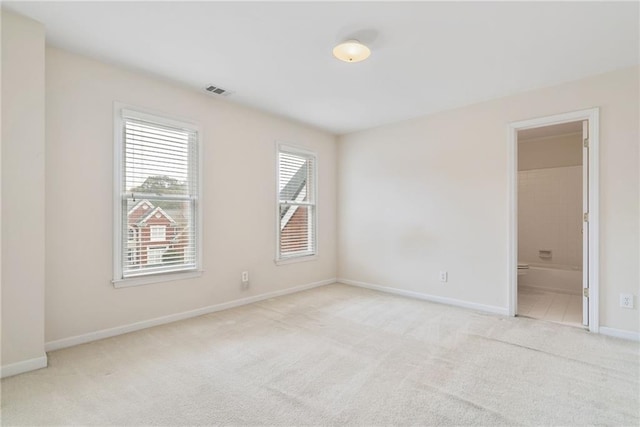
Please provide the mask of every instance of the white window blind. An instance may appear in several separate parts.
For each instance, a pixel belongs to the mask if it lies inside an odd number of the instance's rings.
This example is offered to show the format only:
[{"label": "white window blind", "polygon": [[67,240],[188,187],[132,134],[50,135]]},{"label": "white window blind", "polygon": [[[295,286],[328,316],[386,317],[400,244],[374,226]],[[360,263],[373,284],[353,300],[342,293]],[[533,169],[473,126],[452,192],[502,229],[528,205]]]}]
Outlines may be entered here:
[{"label": "white window blind", "polygon": [[117,240],[120,244],[114,276],[115,281],[139,277],[198,270],[199,266],[198,196],[199,192],[198,153],[198,130],[193,126],[131,110],[121,109],[121,144],[119,148],[121,169],[117,182],[119,197]]},{"label": "white window blind", "polygon": [[285,146],[279,146],[278,155],[278,247],[277,260],[283,260],[316,255],[316,162],[314,153]]}]

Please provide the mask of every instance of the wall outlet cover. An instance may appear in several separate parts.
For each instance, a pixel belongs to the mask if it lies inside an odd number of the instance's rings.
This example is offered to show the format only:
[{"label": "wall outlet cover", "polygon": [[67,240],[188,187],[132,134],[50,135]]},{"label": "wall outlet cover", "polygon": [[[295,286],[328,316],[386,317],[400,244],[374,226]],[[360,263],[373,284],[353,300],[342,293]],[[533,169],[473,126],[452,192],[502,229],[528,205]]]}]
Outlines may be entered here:
[{"label": "wall outlet cover", "polygon": [[634,306],[634,298],[633,294],[629,294],[621,293],[620,296],[620,304],[619,302],[620,307],[627,308],[633,308]]},{"label": "wall outlet cover", "polygon": [[439,274],[439,278],[440,282],[447,282],[448,280],[448,272],[446,271],[440,271]]},{"label": "wall outlet cover", "polygon": [[249,281],[249,272],[247,271],[243,271],[241,274],[241,280],[242,284],[247,285],[248,285]]}]

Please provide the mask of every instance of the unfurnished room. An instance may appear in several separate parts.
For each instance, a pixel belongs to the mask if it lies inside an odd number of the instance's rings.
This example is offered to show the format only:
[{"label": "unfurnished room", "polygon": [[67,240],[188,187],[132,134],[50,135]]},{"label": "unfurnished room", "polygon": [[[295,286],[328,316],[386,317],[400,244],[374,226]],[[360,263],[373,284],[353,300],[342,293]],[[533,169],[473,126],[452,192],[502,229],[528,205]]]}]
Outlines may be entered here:
[{"label": "unfurnished room", "polygon": [[640,2],[432,2],[2,1],[1,16],[0,284],[1,288],[1,424],[6,426],[385,425],[587,425],[640,426]]}]

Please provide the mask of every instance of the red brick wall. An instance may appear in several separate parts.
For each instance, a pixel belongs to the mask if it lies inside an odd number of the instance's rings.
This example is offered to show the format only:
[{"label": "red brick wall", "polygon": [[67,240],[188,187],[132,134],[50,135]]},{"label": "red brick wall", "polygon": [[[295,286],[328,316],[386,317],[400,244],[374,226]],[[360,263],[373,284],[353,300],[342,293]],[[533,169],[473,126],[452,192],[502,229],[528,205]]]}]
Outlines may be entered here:
[{"label": "red brick wall", "polygon": [[300,207],[296,211],[282,231],[281,236],[280,245],[281,253],[285,254],[287,253],[305,250],[308,248],[309,233],[308,220],[308,209]]}]

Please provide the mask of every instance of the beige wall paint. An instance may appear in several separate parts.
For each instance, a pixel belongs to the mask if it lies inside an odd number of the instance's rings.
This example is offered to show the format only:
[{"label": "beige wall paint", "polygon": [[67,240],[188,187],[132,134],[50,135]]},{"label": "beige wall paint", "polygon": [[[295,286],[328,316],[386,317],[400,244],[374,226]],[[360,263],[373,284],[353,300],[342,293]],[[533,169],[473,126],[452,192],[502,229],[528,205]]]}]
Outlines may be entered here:
[{"label": "beige wall paint", "polygon": [[[498,307],[506,308],[508,295],[508,165],[506,127],[511,122],[599,106],[600,110],[600,202],[601,224],[600,315],[601,325],[631,331],[640,331],[640,311],[618,308],[618,296],[622,291],[639,295],[639,144],[638,119],[639,68],[635,67],[581,80],[343,136],[339,144],[339,216],[338,271],[341,278]],[[449,283],[438,282],[439,270],[449,270]]]},{"label": "beige wall paint", "polygon": [[44,170],[45,128],[44,65],[45,31],[42,25],[34,21],[3,10],[2,15],[2,217],[2,328],[2,369],[9,365],[44,357],[44,304],[45,282],[45,195]]},{"label": "beige wall paint", "polygon": [[582,165],[582,134],[569,134],[545,138],[540,138],[525,140],[519,140],[518,147],[518,170],[521,171],[535,169]]},{"label": "beige wall paint", "polygon": [[[582,243],[583,208],[582,199],[582,166],[570,166],[520,171],[518,175],[518,262],[547,265],[562,266],[581,271],[583,262]],[[540,251],[552,251],[549,258],[546,253],[540,256]]]},{"label": "beige wall paint", "polygon": [[[53,48],[46,49],[46,147],[44,141],[44,28],[39,24],[3,12],[2,69],[2,364],[41,356],[44,341],[52,341],[335,277],[336,267],[342,277],[506,308],[507,210],[507,159],[505,129],[508,122],[594,106],[601,106],[601,290],[602,325],[638,331],[638,311],[617,308],[618,292],[639,293],[639,224],[638,68],[630,69],[345,136],[336,154],[335,138],[330,134],[205,95],[144,74],[128,71]],[[111,284],[113,100],[199,122],[204,130],[204,272],[202,278],[115,290]],[[273,264],[275,245],[275,139],[315,149],[319,159],[319,256],[317,261],[279,266]],[[250,269],[252,286],[246,293],[240,290],[239,271]],[[336,266],[336,210],[339,206],[340,265]],[[437,270],[449,270],[449,284],[437,283]],[[336,201],[336,158],[339,153],[340,193]],[[20,181],[19,194],[11,184]],[[19,51],[18,59],[6,59]],[[43,295],[46,272],[46,304]]]},{"label": "beige wall paint", "polygon": [[[238,299],[334,278],[336,270],[336,143],[333,135],[254,110],[142,74],[125,70],[53,48],[46,48],[46,125],[47,135],[46,158],[47,249],[46,340],[51,341],[182,312]],[[121,102],[199,123],[203,131],[203,222],[204,226],[203,265],[205,271],[201,278],[117,289],[112,284],[113,101]],[[318,213],[319,252],[318,260],[278,266],[274,264],[276,230],[275,140],[306,147],[317,153],[319,166]],[[242,270],[250,270],[251,286],[248,291],[241,291],[240,276]]]}]

